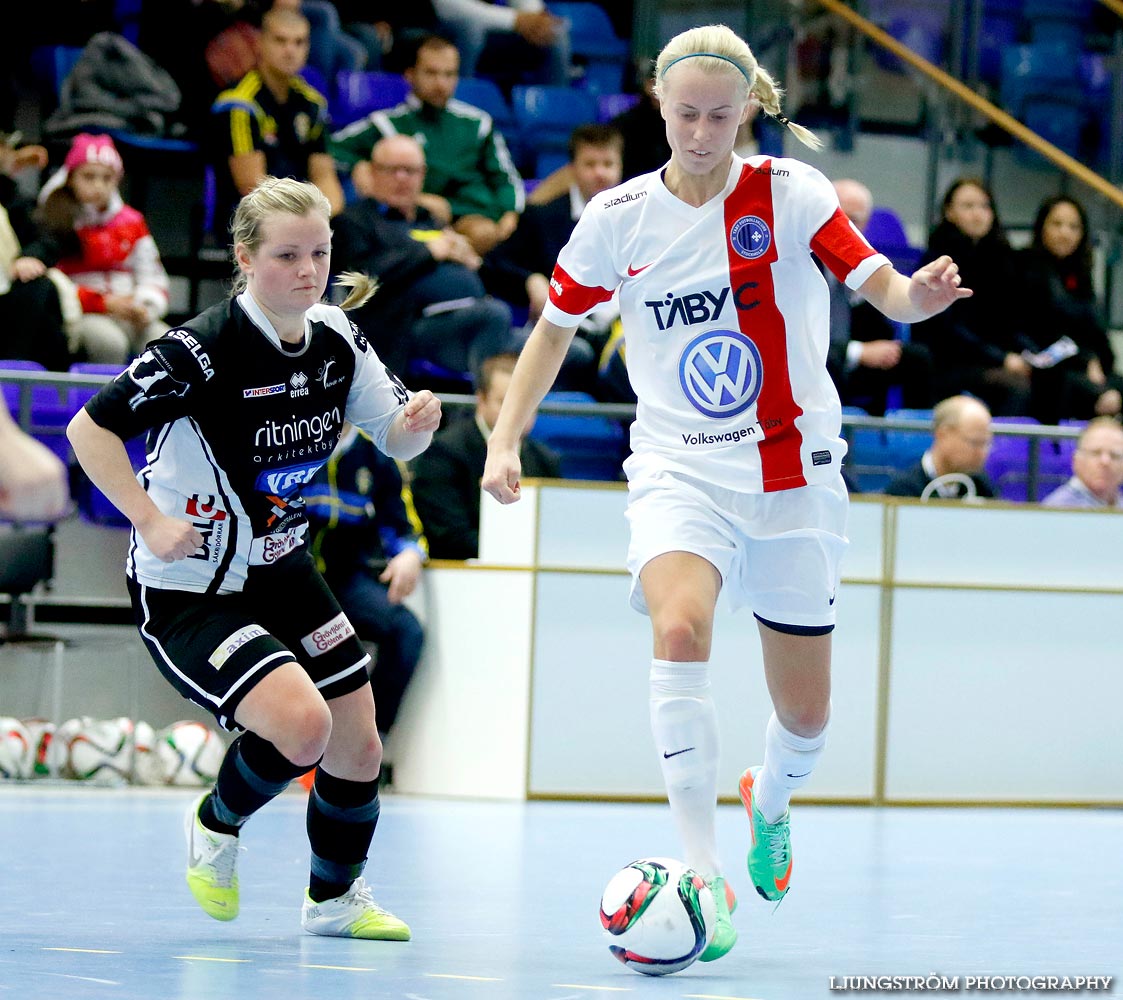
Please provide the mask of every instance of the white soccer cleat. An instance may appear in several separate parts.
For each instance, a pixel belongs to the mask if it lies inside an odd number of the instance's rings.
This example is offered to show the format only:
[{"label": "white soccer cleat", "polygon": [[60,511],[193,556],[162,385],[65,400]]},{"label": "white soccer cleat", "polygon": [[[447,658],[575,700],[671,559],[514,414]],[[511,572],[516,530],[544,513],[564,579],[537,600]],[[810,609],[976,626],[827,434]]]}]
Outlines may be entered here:
[{"label": "white soccer cleat", "polygon": [[205,793],[192,803],[185,817],[185,833],[188,851],[186,879],[193,896],[206,913],[216,919],[226,921],[235,919],[239,912],[239,888],[236,868],[237,856],[240,849],[237,836],[212,831],[203,826],[198,817],[199,810],[208,793]]},{"label": "white soccer cleat", "polygon": [[306,890],[301,918],[303,929],[312,934],[374,940],[407,941],[412,936],[409,927],[402,921],[377,905],[364,879],[360,877],[355,880],[347,892],[341,896],[318,903],[312,900]]}]

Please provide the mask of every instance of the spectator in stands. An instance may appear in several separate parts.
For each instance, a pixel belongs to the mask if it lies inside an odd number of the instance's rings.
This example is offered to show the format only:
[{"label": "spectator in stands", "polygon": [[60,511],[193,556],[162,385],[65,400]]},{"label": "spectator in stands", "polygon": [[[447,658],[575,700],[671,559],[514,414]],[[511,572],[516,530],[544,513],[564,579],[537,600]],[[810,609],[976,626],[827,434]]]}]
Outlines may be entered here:
[{"label": "spectator in stands", "polygon": [[386,289],[357,310],[359,324],[370,334],[381,358],[393,369],[404,371],[410,358],[422,357],[457,372],[473,370],[488,356],[514,347],[510,308],[504,303],[487,295],[478,273],[481,259],[464,236],[437,222],[424,206],[421,192],[427,170],[422,146],[412,136],[392,134],[375,142],[370,161],[369,196],[349,205],[335,222],[335,271],[357,270],[377,276]]},{"label": "spectator in stands", "polygon": [[431,0],[413,0],[406,5],[390,0],[334,0],[345,31],[360,41],[366,49],[368,69],[398,73],[404,71],[403,54],[425,34],[438,31],[440,26]]},{"label": "spectator in stands", "polygon": [[123,202],[119,189],[123,174],[123,162],[110,136],[81,133],[74,138],[62,167],[47,183],[40,194],[44,226],[59,248],[58,268],[76,284],[82,312],[74,324],[76,346],[90,362],[123,364],[128,357],[139,352],[148,341],[162,335],[169,327],[163,320],[169,308],[169,279],[143,214]]},{"label": "spectator in stands", "polygon": [[208,134],[213,101],[219,92],[234,85],[254,67],[261,17],[270,0],[162,0],[158,4],[142,3],[138,5],[138,44],[141,50],[173,77],[182,95],[179,115],[192,139],[201,139]]},{"label": "spectator in stands", "polygon": [[960,395],[943,400],[935,407],[933,417],[934,434],[931,446],[916,465],[896,475],[884,490],[890,496],[935,498],[994,497],[994,489],[982,471],[990,451],[992,440],[991,413],[979,399]]},{"label": "spectator in stands", "polygon": [[564,20],[549,12],[543,0],[509,0],[503,5],[484,0],[433,0],[443,31],[451,37],[459,52],[462,71],[465,76],[476,76],[479,61],[491,36],[499,45],[501,56],[492,61],[501,71],[503,63],[523,63],[528,52],[532,56],[534,82],[563,86],[568,86],[571,60],[568,27]]},{"label": "spectator in stands", "polygon": [[[437,433],[429,449],[412,463],[412,487],[414,500],[428,539],[430,557],[442,559],[469,559],[478,557],[481,482],[486,456],[487,441],[509,386],[517,355],[509,353],[492,357],[482,365],[476,384],[476,406],[473,418],[461,418]],[[542,444],[527,437],[532,424],[524,428],[519,454],[524,477],[555,478],[560,477],[560,460],[556,453]]]},{"label": "spectator in stands", "polygon": [[935,391],[938,399],[965,391],[984,399],[996,415],[1028,415],[1032,368],[1021,352],[1028,346],[1017,328],[1012,306],[1017,284],[1017,261],[999,222],[991,193],[981,180],[961,177],[951,184],[942,200],[942,218],[931,233],[921,265],[948,253],[958,264],[964,286],[973,289],[974,296],[954,303],[944,312],[912,327],[912,340],[929,347],[935,367]]},{"label": "spectator in stands", "polygon": [[320,468],[303,493],[312,533],[311,552],[360,639],[378,646],[371,676],[379,735],[384,741],[396,719],[400,705],[418,663],[423,645],[423,631],[419,620],[402,602],[415,590],[428,554],[409,491],[395,461],[378,450],[368,436],[351,426],[346,429],[328,463]]},{"label": "spectator in stands", "polygon": [[422,203],[438,222],[450,225],[467,238],[479,255],[485,254],[513,233],[524,205],[523,185],[503,138],[486,112],[453,98],[459,75],[459,58],[456,48],[447,40],[431,34],[420,41],[413,63],[404,74],[412,90],[403,103],[393,108],[375,112],[332,135],[331,152],[343,169],[350,170],[357,193],[367,193],[370,169],[365,163],[379,137],[397,134],[412,135],[424,146],[428,163]]},{"label": "spectator in stands", "polygon": [[623,178],[628,179],[661,168],[670,159],[670,150],[666,137],[666,126],[655,91],[654,60],[646,57],[637,63],[637,81],[640,91],[640,100],[635,106],[612,119],[611,123],[623,135]]},{"label": "spectator in stands", "polygon": [[69,366],[69,351],[62,300],[67,299],[69,315],[75,319],[80,313],[76,289],[62,273],[47,267],[58,256],[52,241],[45,241],[34,216],[34,201],[22,194],[17,178],[26,169],[41,169],[47,164],[47,152],[41,145],[18,148],[9,143],[0,143],[0,359],[35,361],[52,370],[63,371]]},{"label": "spectator in stands", "polygon": [[1032,413],[1043,422],[1054,423],[1063,418],[1087,419],[1097,415],[1118,415],[1123,408],[1123,378],[1115,372],[1115,355],[1100,317],[1093,286],[1091,245],[1085,210],[1079,202],[1067,195],[1046,198],[1036,214],[1032,245],[1018,255],[1020,287],[1014,300],[1022,311],[1024,329],[1038,351],[1054,351],[1071,341],[1072,354],[1035,373]]},{"label": "spectator in stands", "polygon": [[1090,421],[1079,437],[1072,461],[1073,476],[1070,480],[1047,495],[1042,502],[1045,506],[1060,507],[1117,508],[1123,501],[1119,490],[1123,487],[1123,428],[1114,417],[1097,417]]},{"label": "spectator in stands", "polygon": [[357,39],[343,30],[339,13],[334,2],[330,0],[272,0],[272,10],[288,9],[300,14],[308,20],[310,30],[309,49],[307,65],[322,76],[329,87],[339,71],[366,69],[367,57],[365,46]]},{"label": "spectator in stands", "polygon": [[13,521],[54,521],[68,510],[69,500],[66,469],[55,455],[45,446],[22,431],[12,418],[3,399],[0,397],[0,518]]},{"label": "spectator in stands", "polygon": [[[587,124],[579,126],[572,133],[568,144],[570,185],[567,190],[545,204],[529,205],[522,215],[515,233],[490,255],[484,277],[492,291],[514,305],[527,306],[530,325],[536,322],[550,294],[549,279],[560,252],[589,200],[599,193],[620,183],[622,143],[621,135],[609,125]],[[612,326],[620,314],[615,299],[595,310],[580,327],[574,344],[581,352],[581,362],[570,359],[571,372],[578,371],[585,376],[575,387],[593,391],[596,363],[609,339]]]},{"label": "spectator in stands", "polygon": [[214,104],[216,197],[215,230],[224,240],[230,216],[237,199],[253,190],[266,175],[310,181],[325,194],[335,214],[342,210],[345,198],[331,158],[327,152],[327,99],[298,76],[307,62],[310,34],[307,18],[293,10],[278,9],[267,12],[262,19],[257,65],[236,86],[220,93]]},{"label": "spectator in stands", "polygon": [[[931,354],[925,346],[898,341],[892,323],[879,311],[836,279],[828,270],[824,269],[831,298],[831,333],[828,367],[843,404],[859,406],[876,415],[884,415],[889,387],[899,385],[902,391],[902,404],[907,407],[927,409],[934,404]],[[861,232],[866,230],[873,208],[872,194],[865,185],[853,179],[840,179],[834,183],[842,210]]]},{"label": "spectator in stands", "polygon": [[549,280],[559,252],[568,240],[585,206],[593,196],[621,182],[622,138],[617,130],[608,125],[588,124],[579,126],[571,134],[568,145],[570,183],[567,190],[547,203],[527,206],[512,237],[498,248],[489,260],[495,266],[495,277],[513,279],[502,283],[502,295],[510,302],[528,307],[530,321],[536,321],[549,295]]}]

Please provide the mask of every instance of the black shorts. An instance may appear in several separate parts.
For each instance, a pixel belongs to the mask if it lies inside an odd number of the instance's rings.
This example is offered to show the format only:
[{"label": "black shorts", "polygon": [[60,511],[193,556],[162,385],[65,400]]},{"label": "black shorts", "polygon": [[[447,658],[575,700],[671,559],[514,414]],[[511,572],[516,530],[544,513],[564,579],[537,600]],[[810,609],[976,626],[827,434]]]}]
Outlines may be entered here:
[{"label": "black shorts", "polygon": [[241,699],[274,668],[294,660],[302,666],[324,698],[330,700],[359,689],[368,682],[369,654],[364,651],[351,624],[303,547],[267,568],[252,568],[243,592],[217,596],[145,586],[129,578],[128,587],[141,637],[161,673],[185,697],[213,714],[221,726],[232,731],[241,728],[233,718]]}]

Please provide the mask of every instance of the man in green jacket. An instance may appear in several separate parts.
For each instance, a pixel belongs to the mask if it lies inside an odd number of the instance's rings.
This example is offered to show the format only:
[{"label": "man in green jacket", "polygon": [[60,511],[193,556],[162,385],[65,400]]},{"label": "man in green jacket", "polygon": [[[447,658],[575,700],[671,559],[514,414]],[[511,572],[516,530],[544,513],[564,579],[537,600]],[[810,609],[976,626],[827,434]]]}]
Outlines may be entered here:
[{"label": "man in green jacket", "polygon": [[404,74],[411,89],[404,102],[392,108],[375,112],[333,134],[329,148],[341,171],[351,171],[356,193],[366,195],[371,150],[378,139],[398,133],[413,136],[424,148],[428,168],[421,204],[440,222],[463,234],[482,256],[513,233],[524,205],[524,186],[503,138],[486,112],[453,98],[459,75],[459,55],[453,44],[438,36],[428,36],[420,42],[413,65]]}]

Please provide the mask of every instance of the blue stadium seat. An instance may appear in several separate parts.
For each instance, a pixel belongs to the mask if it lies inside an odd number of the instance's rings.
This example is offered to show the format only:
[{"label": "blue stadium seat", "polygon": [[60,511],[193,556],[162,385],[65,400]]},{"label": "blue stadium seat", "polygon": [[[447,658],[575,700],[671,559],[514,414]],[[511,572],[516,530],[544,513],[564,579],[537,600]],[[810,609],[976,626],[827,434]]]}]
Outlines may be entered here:
[{"label": "blue stadium seat", "polygon": [[44,93],[52,95],[56,101],[61,91],[62,85],[84,51],[81,46],[48,45],[35,48],[29,56],[33,75]]},{"label": "blue stadium seat", "polygon": [[[73,484],[79,514],[90,523],[111,527],[130,527],[130,522],[87,477],[79,472]],[[78,362],[71,365],[68,371],[72,374],[103,375],[114,377],[119,374],[125,366],[87,362]],[[87,386],[72,386],[68,391],[68,407],[74,414],[99,391],[100,386],[93,385]],[[125,442],[125,448],[135,472],[147,464],[145,439],[142,434]]]},{"label": "blue stadium seat", "polygon": [[[57,455],[64,464],[69,464],[70,458],[69,444],[63,432],[73,412],[59,396],[58,390],[49,386],[32,386],[29,418],[33,436]],[[21,386],[14,383],[4,382],[2,386],[3,399],[14,420],[19,421]],[[43,365],[33,361],[4,359],[0,361],[0,374],[5,370],[31,373],[48,371]]]},{"label": "blue stadium seat", "polygon": [[[843,433],[849,444],[845,465],[862,492],[875,492],[883,489],[896,469],[892,464],[884,430],[880,428],[843,428]],[[866,410],[857,406],[842,406],[842,416],[870,416]]]},{"label": "blue stadium seat", "polygon": [[875,206],[872,210],[864,235],[874,248],[889,257],[895,268],[903,274],[911,275],[915,269],[922,253],[921,248],[911,246],[902,221],[895,211],[886,207]]},{"label": "blue stadium seat", "polygon": [[[1032,130],[1070,155],[1080,158],[1084,153],[1085,139],[1094,106],[1090,104],[1081,75],[1080,52],[1069,44],[1047,41],[1012,47],[1003,54],[1000,96],[1005,109]],[[1018,157],[1028,165],[1043,165],[1045,160],[1028,148],[1019,147]]]},{"label": "blue stadium seat", "polygon": [[601,123],[608,123],[614,118],[636,106],[639,102],[641,95],[626,93],[603,93],[598,95],[597,104],[597,121]]},{"label": "blue stadium seat", "polygon": [[[571,88],[542,85],[522,85],[512,88],[512,105],[519,137],[523,149],[534,157],[545,153],[566,154],[570,134],[576,126],[597,121],[597,97],[592,93]],[[535,165],[534,176],[541,177],[546,175]]]},{"label": "blue stadium seat", "polygon": [[1093,4],[1092,0],[1025,0],[1024,17],[1030,28],[1030,37],[1033,42],[1056,42],[1077,50],[1083,48],[1085,32]]},{"label": "blue stadium seat", "polygon": [[[902,4],[897,0],[870,0],[868,7],[868,17],[886,32],[918,55],[938,66],[942,66],[947,49],[948,33],[948,9],[946,3],[923,6],[916,4]],[[871,46],[871,54],[879,66],[891,72],[903,72],[906,68],[899,59],[879,46]]]},{"label": "blue stadium seat", "polygon": [[465,77],[459,79],[454,95],[456,99],[486,111],[492,118],[496,128],[505,133],[515,127],[515,118],[511,107],[499,86],[492,80],[485,78]]},{"label": "blue stadium seat", "polygon": [[413,358],[407,363],[405,375],[407,385],[430,389],[435,392],[462,393],[468,394],[474,391],[472,372],[454,370],[424,358]]},{"label": "blue stadium seat", "polygon": [[1001,79],[1002,53],[1018,43],[1021,21],[1021,8],[1019,3],[1007,5],[987,3],[984,8],[979,34],[978,51],[980,79],[996,89]]},{"label": "blue stadium seat", "polygon": [[[899,469],[904,469],[919,461],[931,443],[932,435],[930,430],[922,430],[886,429],[885,434],[886,448],[889,464]],[[933,409],[894,408],[885,410],[886,419],[914,420],[931,422],[933,415]]]},{"label": "blue stadium seat", "polygon": [[570,45],[573,58],[584,67],[584,76],[581,83],[584,88],[600,93],[613,93],[619,91],[624,81],[624,75],[628,71],[629,51],[628,43],[617,36],[611,20],[599,4],[587,2],[556,2],[552,0],[549,6],[551,12],[569,22]]},{"label": "blue stadium seat", "polygon": [[[1030,441],[1029,437],[996,435],[985,466],[986,473],[994,485],[1000,498],[1014,502],[1025,502],[1028,497],[1028,472]],[[1030,417],[999,417],[992,418],[992,424],[1008,424],[1035,425],[1040,422]]]},{"label": "blue stadium seat", "polygon": [[335,129],[359,120],[374,111],[394,106],[402,102],[409,91],[409,86],[402,75],[387,72],[343,70],[337,74],[333,92],[329,96],[329,112]]},{"label": "blue stadium seat", "polygon": [[[626,447],[626,433],[621,423],[603,416],[589,415],[570,415],[539,413],[529,436],[556,450],[561,455],[561,470],[564,478],[600,481],[617,481],[621,476],[621,469]],[[546,394],[544,402],[566,402],[595,404],[594,398],[587,393],[572,391],[556,391]]]},{"label": "blue stadium seat", "polygon": [[1026,103],[1042,98],[1055,98],[1062,96],[1079,100],[1082,96],[1079,51],[1066,44],[1054,42],[1042,42],[1015,46],[1003,52],[1000,96],[1002,103],[1011,114],[1018,115]]}]

